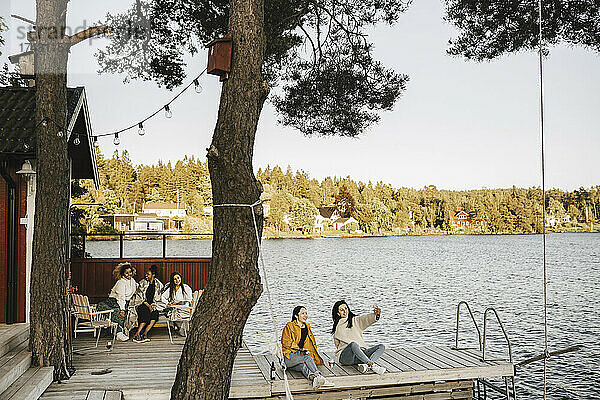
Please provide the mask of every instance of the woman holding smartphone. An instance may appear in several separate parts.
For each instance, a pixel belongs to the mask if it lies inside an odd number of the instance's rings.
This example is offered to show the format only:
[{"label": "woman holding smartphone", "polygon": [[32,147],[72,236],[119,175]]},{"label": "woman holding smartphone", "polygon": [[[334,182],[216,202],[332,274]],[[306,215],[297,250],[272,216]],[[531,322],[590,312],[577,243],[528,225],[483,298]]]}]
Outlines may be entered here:
[{"label": "woman holding smartphone", "polygon": [[363,331],[375,322],[379,320],[381,313],[381,309],[375,305],[373,307],[373,313],[362,315],[354,315],[344,300],[340,300],[334,304],[332,311],[333,327],[331,332],[334,336],[334,343],[336,347],[336,356],[340,364],[345,365],[357,365],[358,369],[361,373],[365,373],[370,370],[378,374],[382,374],[386,372],[386,368],[373,364],[385,352],[385,346],[381,344],[369,347],[365,344],[362,335]]},{"label": "woman holding smartphone", "polygon": [[296,306],[293,310],[291,321],[287,323],[283,330],[281,340],[285,364],[287,369],[299,371],[308,379],[312,381],[313,389],[318,389],[324,387],[333,387],[334,385],[326,379],[320,372],[317,365],[322,365],[323,361],[317,351],[316,341],[310,326],[307,321],[308,317],[307,311],[304,306]]}]

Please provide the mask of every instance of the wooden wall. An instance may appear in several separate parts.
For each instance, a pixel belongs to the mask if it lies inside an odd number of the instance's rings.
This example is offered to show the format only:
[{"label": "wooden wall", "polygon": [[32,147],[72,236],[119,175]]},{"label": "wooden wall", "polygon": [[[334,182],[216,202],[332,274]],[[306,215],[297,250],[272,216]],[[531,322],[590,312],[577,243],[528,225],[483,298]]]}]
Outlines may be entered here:
[{"label": "wooden wall", "polygon": [[179,272],[183,278],[183,282],[189,285],[194,290],[204,289],[206,283],[211,258],[196,258],[168,257],[166,258],[139,258],[131,259],[109,258],[87,258],[71,259],[71,279],[73,288],[80,294],[87,295],[92,303],[96,303],[105,299],[115,282],[112,273],[115,266],[122,262],[130,262],[136,270],[135,281],[143,279],[145,271],[154,263],[158,268],[158,278],[163,284],[167,282],[171,273],[175,271]]},{"label": "wooden wall", "polygon": [[0,176],[0,323],[6,322],[7,292],[7,230],[8,186],[4,180]]},{"label": "wooden wall", "polygon": [[[14,168],[9,172],[17,184],[18,200],[17,206],[18,210],[17,221],[17,284],[16,288],[17,292],[17,318],[16,322],[25,322],[26,294],[26,226],[20,224],[18,219],[26,216],[27,212],[27,181],[14,173]],[[0,179],[0,323],[6,322],[7,292],[7,270],[8,266],[7,249],[8,195],[8,185],[1,176]]]}]

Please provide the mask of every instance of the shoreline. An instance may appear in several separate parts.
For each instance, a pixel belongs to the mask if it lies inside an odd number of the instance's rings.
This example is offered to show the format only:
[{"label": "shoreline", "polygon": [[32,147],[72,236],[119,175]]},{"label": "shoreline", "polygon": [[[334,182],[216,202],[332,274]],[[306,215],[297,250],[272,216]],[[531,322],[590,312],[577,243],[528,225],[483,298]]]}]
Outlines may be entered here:
[{"label": "shoreline", "polygon": [[[542,235],[542,233],[520,233],[510,232],[488,233],[458,233],[438,232],[416,233],[400,233],[388,232],[377,234],[357,234],[328,232],[324,234],[312,234],[308,235],[283,233],[276,234],[270,233],[264,233],[263,239],[275,240],[296,239],[306,240],[311,239],[352,238],[377,238],[390,237],[443,236],[495,236],[518,235]],[[123,240],[129,241],[134,240],[161,240],[162,235],[166,235],[169,240],[203,240],[210,239],[213,234],[206,234],[205,237],[198,239],[196,234],[188,235],[172,232],[162,232],[160,233],[150,233],[146,234],[134,233],[130,234],[122,233],[126,236]],[[547,231],[546,234],[554,234],[575,233],[579,234],[592,233],[600,233],[600,230],[588,231],[590,230],[570,230],[568,231]],[[113,237],[96,237],[92,234],[86,234],[86,241],[120,241]]]}]

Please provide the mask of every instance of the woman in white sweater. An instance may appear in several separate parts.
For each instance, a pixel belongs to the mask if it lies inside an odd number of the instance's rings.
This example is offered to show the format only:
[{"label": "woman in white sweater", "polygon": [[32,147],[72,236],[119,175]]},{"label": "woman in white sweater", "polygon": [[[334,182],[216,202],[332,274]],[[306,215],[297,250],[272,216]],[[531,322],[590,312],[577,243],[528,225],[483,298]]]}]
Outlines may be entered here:
[{"label": "woman in white sweater", "polygon": [[356,315],[352,313],[345,301],[342,300],[335,303],[332,310],[333,326],[332,331],[338,362],[343,365],[358,365],[359,372],[364,373],[370,370],[382,375],[386,370],[384,367],[373,364],[384,352],[385,346],[381,344],[367,348],[362,336],[362,332],[380,318],[381,310],[378,306],[374,306],[373,313],[364,315]]},{"label": "woman in white sweater", "polygon": [[[179,272],[173,272],[170,276],[170,281],[164,287],[159,306],[159,310],[164,310],[169,318],[175,321],[175,330],[179,332],[182,336],[185,336],[185,332],[188,328],[187,323],[183,326],[182,324],[191,314],[190,310],[183,308],[172,307],[177,305],[190,306],[192,301],[193,295],[192,289],[187,284],[183,283],[183,278]],[[183,331],[179,328],[184,328],[184,331]]]},{"label": "woman in white sweater", "polygon": [[127,307],[137,288],[137,284],[133,277],[134,271],[131,263],[122,263],[117,266],[118,274],[118,279],[110,291],[108,299],[98,304],[97,311],[108,310],[113,310],[111,317],[111,321],[118,323],[117,330],[117,339],[124,341],[130,339],[123,330]]}]

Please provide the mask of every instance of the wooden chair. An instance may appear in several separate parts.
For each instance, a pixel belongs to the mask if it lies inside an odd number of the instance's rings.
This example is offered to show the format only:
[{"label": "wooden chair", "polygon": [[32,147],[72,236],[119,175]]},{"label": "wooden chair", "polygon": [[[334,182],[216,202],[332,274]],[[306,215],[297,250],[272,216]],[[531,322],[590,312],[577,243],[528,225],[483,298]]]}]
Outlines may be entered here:
[{"label": "wooden chair", "polygon": [[173,344],[172,334],[170,329],[171,323],[180,322],[184,323],[181,329],[183,329],[186,337],[187,333],[185,327],[189,323],[194,312],[200,297],[202,293],[202,290],[198,290],[193,292],[191,304],[189,306],[181,305],[173,305],[170,307],[177,309],[188,312],[188,316],[181,316],[177,317],[173,311],[167,319],[167,327],[170,339],[171,344]]},{"label": "wooden chair", "polygon": [[90,306],[88,296],[73,293],[71,296],[73,308],[73,314],[75,318],[74,332],[75,338],[78,331],[79,332],[92,332],[97,338],[95,347],[97,348],[102,328],[111,328],[116,329],[117,323],[110,320],[110,315],[113,311],[112,310],[96,311]]}]

